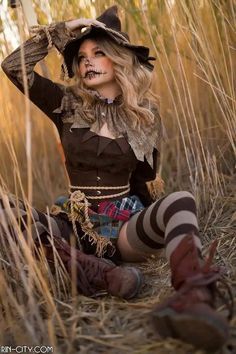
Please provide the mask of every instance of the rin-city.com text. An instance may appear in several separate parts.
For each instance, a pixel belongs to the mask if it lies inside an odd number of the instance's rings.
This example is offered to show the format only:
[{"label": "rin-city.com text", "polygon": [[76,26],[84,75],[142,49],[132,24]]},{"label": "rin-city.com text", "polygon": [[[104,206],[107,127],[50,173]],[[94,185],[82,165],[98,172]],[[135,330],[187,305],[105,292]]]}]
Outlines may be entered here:
[{"label": "rin-city.com text", "polygon": [[15,353],[19,354],[24,353],[43,354],[53,353],[53,347],[51,346],[28,346],[24,345],[20,346],[1,346],[0,344],[0,354],[5,353]]}]

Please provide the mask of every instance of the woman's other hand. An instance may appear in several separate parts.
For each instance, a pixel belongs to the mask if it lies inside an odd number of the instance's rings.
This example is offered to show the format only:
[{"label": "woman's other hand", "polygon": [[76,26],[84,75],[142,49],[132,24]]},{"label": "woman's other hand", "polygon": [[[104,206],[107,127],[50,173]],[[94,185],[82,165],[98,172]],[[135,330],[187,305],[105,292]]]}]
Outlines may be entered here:
[{"label": "woman's other hand", "polygon": [[79,18],[81,19],[77,19],[69,21],[68,21],[65,23],[67,28],[71,30],[72,31],[76,31],[80,30],[85,27],[89,27],[89,26],[93,25],[101,27],[105,27],[105,24],[99,21],[93,19]]}]

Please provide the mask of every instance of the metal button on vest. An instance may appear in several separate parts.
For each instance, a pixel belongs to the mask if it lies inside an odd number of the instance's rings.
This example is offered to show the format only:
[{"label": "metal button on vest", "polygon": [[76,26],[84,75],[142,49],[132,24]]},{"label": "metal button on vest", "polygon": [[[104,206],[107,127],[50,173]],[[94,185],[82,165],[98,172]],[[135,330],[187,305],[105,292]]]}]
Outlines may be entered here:
[{"label": "metal button on vest", "polygon": [[101,179],[98,175],[97,177],[97,181],[100,181]]},{"label": "metal button on vest", "polygon": [[101,193],[101,191],[99,190],[97,190],[97,194],[100,195]]}]

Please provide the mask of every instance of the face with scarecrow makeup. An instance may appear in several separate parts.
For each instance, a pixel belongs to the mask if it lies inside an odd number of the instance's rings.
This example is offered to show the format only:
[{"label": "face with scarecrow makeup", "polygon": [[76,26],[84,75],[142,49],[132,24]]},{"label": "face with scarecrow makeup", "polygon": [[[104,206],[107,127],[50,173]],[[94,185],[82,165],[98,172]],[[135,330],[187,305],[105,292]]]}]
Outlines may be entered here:
[{"label": "face with scarecrow makeup", "polygon": [[84,40],[81,44],[79,48],[77,61],[78,65],[78,75],[82,80],[85,86],[92,89],[96,90],[100,94],[107,97],[113,98],[120,93],[120,88],[115,78],[115,74],[113,61],[109,58],[108,58],[95,39],[90,38]]}]

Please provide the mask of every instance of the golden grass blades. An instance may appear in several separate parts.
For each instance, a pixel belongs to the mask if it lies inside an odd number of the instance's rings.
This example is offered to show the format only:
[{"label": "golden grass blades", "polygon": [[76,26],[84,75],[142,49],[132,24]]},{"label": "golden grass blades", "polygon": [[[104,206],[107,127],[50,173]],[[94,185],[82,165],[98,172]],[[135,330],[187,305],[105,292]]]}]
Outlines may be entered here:
[{"label": "golden grass blades", "polygon": [[[62,335],[66,338],[67,334],[60,316],[57,311],[52,294],[52,287],[49,281],[56,282],[57,274],[49,279],[47,274],[50,274],[50,270],[45,268],[45,256],[41,252],[41,262],[35,260],[35,255],[32,253],[33,249],[33,242],[30,238],[30,234],[28,231],[28,243],[22,234],[16,221],[15,215],[13,215],[12,210],[9,206],[6,194],[1,193],[1,198],[3,201],[7,215],[6,222],[1,220],[2,229],[1,234],[5,236],[1,243],[1,258],[5,259],[6,264],[10,267],[11,271],[8,268],[6,273],[2,275],[2,284],[7,296],[9,303],[9,307],[13,307],[13,313],[19,317],[24,322],[26,331],[33,331],[34,327],[30,328],[35,320],[37,323],[36,329],[39,325],[40,332],[45,332],[45,324],[43,323],[42,312],[39,316],[39,310],[38,301],[44,302],[47,316],[54,316],[54,321],[58,322]],[[13,229],[17,239],[17,244],[13,239]],[[11,287],[11,276],[18,281],[14,281]],[[34,335],[35,340],[39,342],[38,336]],[[13,225],[10,231],[8,225]],[[59,290],[56,295],[59,296]],[[31,324],[31,326],[28,324],[28,320]],[[55,253],[55,258],[58,257]]]}]

